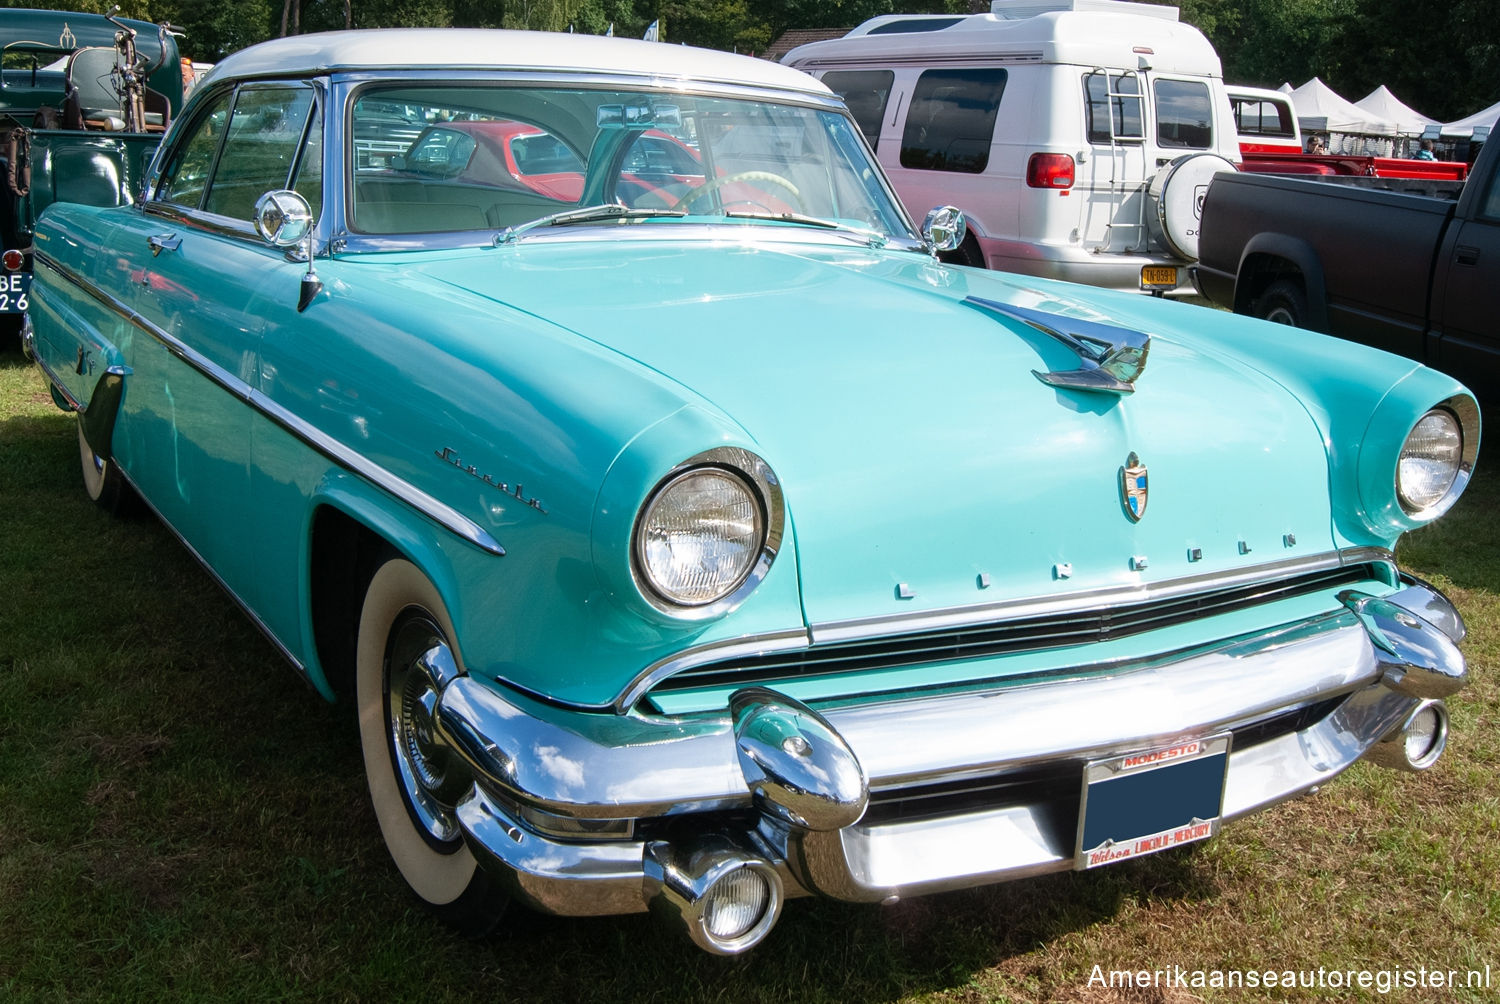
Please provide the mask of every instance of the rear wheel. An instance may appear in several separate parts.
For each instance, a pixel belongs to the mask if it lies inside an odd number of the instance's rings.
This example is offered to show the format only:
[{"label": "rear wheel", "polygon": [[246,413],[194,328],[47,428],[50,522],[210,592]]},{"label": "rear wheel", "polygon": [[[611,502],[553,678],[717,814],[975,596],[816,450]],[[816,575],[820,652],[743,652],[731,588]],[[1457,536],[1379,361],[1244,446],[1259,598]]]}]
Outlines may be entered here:
[{"label": "rear wheel", "polygon": [[100,458],[88,442],[80,419],[78,425],[78,437],[82,474],[85,491],[91,500],[112,514],[121,514],[128,506],[131,490],[113,461]]},{"label": "rear wheel", "polygon": [[1276,323],[1304,328],[1308,326],[1308,311],[1306,294],[1298,282],[1288,279],[1281,279],[1274,282],[1253,302],[1252,313],[1256,316]]},{"label": "rear wheel", "polygon": [[463,841],[454,806],[470,786],[463,766],[437,733],[433,719],[437,691],[429,665],[460,665],[451,620],[435,588],[416,566],[401,558],[391,558],[378,568],[369,584],[360,618],[356,662],[356,691],[362,748],[371,800],[385,843],[403,878],[431,912],[467,935],[480,936],[495,928],[507,900],[493,879],[481,869]]}]

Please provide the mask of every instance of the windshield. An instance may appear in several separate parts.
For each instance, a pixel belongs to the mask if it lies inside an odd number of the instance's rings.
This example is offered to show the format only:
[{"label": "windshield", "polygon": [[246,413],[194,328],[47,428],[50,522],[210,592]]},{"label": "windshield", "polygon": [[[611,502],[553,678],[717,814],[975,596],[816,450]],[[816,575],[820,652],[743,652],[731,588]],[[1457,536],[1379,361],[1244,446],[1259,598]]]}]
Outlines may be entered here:
[{"label": "windshield", "polygon": [[676,223],[728,218],[744,225],[834,224],[887,237],[915,239],[848,118],[835,111],[749,99],[591,89],[523,88],[467,82],[450,86],[376,87],[363,90],[353,106],[350,225],[355,232],[385,235],[516,228],[570,209],[608,205],[661,213],[606,214],[600,218],[613,227],[625,220]]}]

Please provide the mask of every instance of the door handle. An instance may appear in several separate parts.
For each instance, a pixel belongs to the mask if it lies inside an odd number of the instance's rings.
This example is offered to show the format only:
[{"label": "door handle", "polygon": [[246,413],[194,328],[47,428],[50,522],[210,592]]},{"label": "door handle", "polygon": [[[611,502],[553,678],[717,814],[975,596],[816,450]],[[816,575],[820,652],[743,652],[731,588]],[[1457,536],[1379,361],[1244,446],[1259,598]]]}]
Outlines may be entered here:
[{"label": "door handle", "polygon": [[1456,248],[1455,261],[1457,265],[1466,266],[1473,266],[1478,264],[1480,257],[1480,248],[1472,246],[1459,246]]},{"label": "door handle", "polygon": [[148,245],[154,257],[159,255],[162,250],[175,251],[180,245],[181,239],[174,233],[148,237]]}]

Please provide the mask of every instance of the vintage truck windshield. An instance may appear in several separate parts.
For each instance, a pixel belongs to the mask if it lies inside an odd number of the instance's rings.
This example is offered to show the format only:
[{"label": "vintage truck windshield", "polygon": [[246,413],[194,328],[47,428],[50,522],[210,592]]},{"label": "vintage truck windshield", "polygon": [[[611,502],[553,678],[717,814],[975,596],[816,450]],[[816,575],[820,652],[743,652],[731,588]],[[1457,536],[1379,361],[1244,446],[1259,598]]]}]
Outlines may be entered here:
[{"label": "vintage truck windshield", "polygon": [[916,239],[910,225],[881,182],[851,120],[836,111],[747,99],[638,91],[487,86],[468,82],[457,86],[379,87],[363,90],[353,107],[351,230],[380,235],[520,227],[574,208],[611,204],[642,212],[601,215],[600,222],[723,219],[762,225],[834,224],[888,238]]}]

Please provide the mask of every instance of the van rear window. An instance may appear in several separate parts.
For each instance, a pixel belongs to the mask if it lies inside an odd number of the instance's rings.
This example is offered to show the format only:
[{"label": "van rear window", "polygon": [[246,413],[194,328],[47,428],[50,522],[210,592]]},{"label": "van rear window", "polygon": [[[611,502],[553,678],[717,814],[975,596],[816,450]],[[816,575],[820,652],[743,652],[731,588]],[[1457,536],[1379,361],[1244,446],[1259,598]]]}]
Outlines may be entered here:
[{"label": "van rear window", "polygon": [[894,72],[883,70],[864,71],[830,71],[822,77],[823,83],[840,96],[854,117],[872,150],[877,148],[882,120],[894,80]]},{"label": "van rear window", "polygon": [[987,165],[997,113],[1008,76],[1004,68],[929,69],[920,76],[914,89],[903,135],[900,162],[905,168],[982,174]]},{"label": "van rear window", "polygon": [[1212,148],[1212,106],[1207,85],[1202,82],[1159,79],[1154,82],[1154,90],[1157,120],[1158,144],[1163,147],[1207,149]]}]

